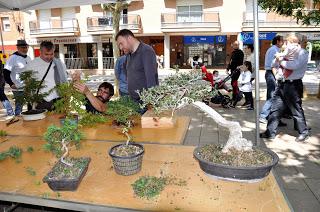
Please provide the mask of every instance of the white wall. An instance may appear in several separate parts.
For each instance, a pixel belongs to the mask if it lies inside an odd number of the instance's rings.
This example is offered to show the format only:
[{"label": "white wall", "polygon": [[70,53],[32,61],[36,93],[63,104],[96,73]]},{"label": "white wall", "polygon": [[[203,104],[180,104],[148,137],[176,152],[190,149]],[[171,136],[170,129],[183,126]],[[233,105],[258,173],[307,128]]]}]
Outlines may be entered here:
[{"label": "white wall", "polygon": [[242,23],[243,19],[243,14],[245,10],[245,0],[224,0],[223,3],[223,7],[220,8],[220,13],[221,31],[222,33],[235,32],[241,32]]}]

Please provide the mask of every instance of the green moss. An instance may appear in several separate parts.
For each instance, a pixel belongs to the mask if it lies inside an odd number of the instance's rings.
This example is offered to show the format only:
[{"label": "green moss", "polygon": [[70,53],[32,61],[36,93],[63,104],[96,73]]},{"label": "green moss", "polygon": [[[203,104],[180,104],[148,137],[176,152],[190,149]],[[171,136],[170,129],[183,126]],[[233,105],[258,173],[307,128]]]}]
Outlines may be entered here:
[{"label": "green moss", "polygon": [[26,171],[29,175],[34,176],[36,175],[36,171],[31,167],[26,167]]},{"label": "green moss", "polygon": [[22,149],[16,146],[12,146],[8,149],[10,150],[5,151],[0,153],[0,161],[4,160],[9,157],[10,157],[16,160],[16,162],[21,162]]},{"label": "green moss", "polygon": [[0,137],[4,137],[8,135],[6,131],[4,130],[0,130]]}]

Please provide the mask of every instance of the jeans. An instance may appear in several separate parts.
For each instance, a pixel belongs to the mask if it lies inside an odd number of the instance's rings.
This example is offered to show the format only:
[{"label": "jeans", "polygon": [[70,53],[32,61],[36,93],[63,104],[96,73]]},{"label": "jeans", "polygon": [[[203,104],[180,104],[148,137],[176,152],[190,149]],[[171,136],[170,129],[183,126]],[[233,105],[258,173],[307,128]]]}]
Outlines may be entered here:
[{"label": "jeans", "polygon": [[271,104],[271,99],[268,99],[265,103],[260,114],[260,118],[267,119],[267,118],[270,113],[272,102]]},{"label": "jeans", "polygon": [[15,100],[15,114],[16,116],[20,115],[22,111],[23,105],[21,101],[21,99],[23,96],[23,91],[13,91],[13,93]]},{"label": "jeans", "polygon": [[267,96],[266,98],[267,100],[271,98],[273,93],[274,93],[276,86],[276,80],[271,70],[266,70],[265,74],[265,78],[267,86]]},{"label": "jeans", "polygon": [[3,106],[6,110],[7,115],[10,116],[14,115],[14,113],[11,105],[10,102],[6,96],[4,92],[4,87],[1,86],[0,89],[0,99]]}]

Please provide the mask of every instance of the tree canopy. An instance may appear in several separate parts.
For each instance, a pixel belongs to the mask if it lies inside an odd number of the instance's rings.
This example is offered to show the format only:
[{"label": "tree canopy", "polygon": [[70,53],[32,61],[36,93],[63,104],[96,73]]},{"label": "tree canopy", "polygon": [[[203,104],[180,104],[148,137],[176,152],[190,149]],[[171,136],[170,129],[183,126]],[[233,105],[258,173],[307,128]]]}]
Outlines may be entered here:
[{"label": "tree canopy", "polygon": [[299,22],[305,25],[316,25],[320,24],[320,0],[313,0],[313,3],[308,9],[305,0],[258,0],[258,4],[263,10],[274,12],[280,15],[289,16],[293,17]]}]

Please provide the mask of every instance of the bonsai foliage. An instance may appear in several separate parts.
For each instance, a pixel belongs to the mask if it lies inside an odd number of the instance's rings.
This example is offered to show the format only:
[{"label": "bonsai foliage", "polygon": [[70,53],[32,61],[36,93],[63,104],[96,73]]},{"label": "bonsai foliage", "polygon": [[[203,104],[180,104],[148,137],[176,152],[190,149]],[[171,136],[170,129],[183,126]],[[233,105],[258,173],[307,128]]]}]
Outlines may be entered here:
[{"label": "bonsai foliage", "polygon": [[130,135],[129,136],[129,132],[133,124],[133,122],[134,118],[140,115],[137,111],[139,110],[139,105],[132,100],[127,96],[123,96],[125,97],[121,97],[117,100],[108,102],[107,108],[108,106],[108,108],[105,114],[111,117],[111,119],[117,122],[117,124],[121,125],[122,127],[122,133],[127,136],[127,140],[126,144],[128,145],[128,144],[132,139]]},{"label": "bonsai foliage", "polygon": [[164,80],[160,86],[150,88],[142,90],[142,92],[138,92],[143,103],[141,106],[143,108],[151,104],[153,111],[158,115],[162,112],[169,110],[171,110],[173,115],[175,111],[179,106],[192,103],[194,101],[201,101],[204,97],[212,95],[210,83],[206,81],[202,80],[202,74],[198,72],[193,71],[189,73],[183,73],[170,76]]},{"label": "bonsai foliage", "polygon": [[64,126],[58,127],[54,125],[48,127],[47,131],[44,136],[44,139],[48,142],[44,145],[44,149],[53,153],[58,158],[60,158],[60,161],[68,166],[73,166],[73,164],[65,160],[69,153],[69,148],[73,146],[75,146],[78,150],[80,147],[80,142],[83,137],[82,133],[79,130],[77,126],[72,120],[68,119],[66,119],[63,125]]},{"label": "bonsai foliage", "polygon": [[138,92],[142,101],[145,103],[140,106],[143,107],[151,105],[156,114],[166,110],[172,110],[172,114],[177,109],[183,106],[191,103],[206,113],[220,125],[229,129],[230,133],[228,140],[222,151],[227,153],[232,148],[239,150],[252,150],[252,142],[242,138],[242,134],[240,124],[237,122],[228,121],[213,109],[201,101],[203,99],[209,95],[211,90],[211,86],[209,82],[202,80],[202,72],[196,70],[188,73],[180,73],[166,78],[162,83],[162,85]]},{"label": "bonsai foliage", "polygon": [[37,102],[38,102],[44,99],[49,93],[50,92],[42,93],[37,92],[39,88],[39,90],[40,90],[46,87],[43,82],[40,86],[40,81],[35,78],[33,74],[34,72],[31,70],[27,71],[25,71],[20,74],[20,78],[24,83],[24,91],[23,96],[22,96],[17,100],[21,102],[21,104],[26,104],[32,105],[32,110],[35,110]]},{"label": "bonsai foliage", "polygon": [[86,113],[85,109],[81,107],[83,106],[85,102],[85,96],[74,88],[72,83],[66,82],[67,83],[62,83],[57,86],[57,91],[61,99],[55,102],[54,107],[55,105],[55,112],[65,114],[67,119],[68,118],[72,118],[73,114],[72,112],[76,112],[80,115]]},{"label": "bonsai foliage", "polygon": [[278,14],[286,16],[290,16],[294,18],[299,22],[300,22],[305,25],[309,25],[313,24],[316,25],[320,24],[320,0],[313,0],[313,3],[310,8],[307,8],[306,1],[304,0],[258,0],[258,3],[261,8],[265,10],[274,12]]}]

